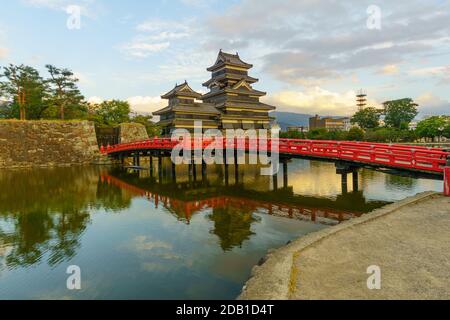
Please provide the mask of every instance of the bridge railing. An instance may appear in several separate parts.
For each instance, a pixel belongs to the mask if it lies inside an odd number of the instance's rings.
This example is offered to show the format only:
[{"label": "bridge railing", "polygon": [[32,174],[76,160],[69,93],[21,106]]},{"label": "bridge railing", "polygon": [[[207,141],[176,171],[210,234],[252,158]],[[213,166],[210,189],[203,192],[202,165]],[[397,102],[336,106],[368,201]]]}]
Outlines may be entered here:
[{"label": "bridge railing", "polygon": [[216,143],[215,148],[234,149],[241,149],[259,151],[271,151],[272,145],[278,144],[279,153],[294,156],[306,156],[351,161],[376,165],[443,173],[446,161],[450,156],[450,152],[439,149],[425,147],[379,143],[359,142],[316,140],[284,139],[270,139],[262,143],[257,139],[240,138],[234,139],[225,138],[218,140],[212,138],[206,139],[187,139],[173,140],[169,138],[154,138],[145,141],[102,147],[101,151],[106,154],[114,154],[125,152],[144,150],[172,150],[175,146],[184,141],[186,149],[204,149]]}]

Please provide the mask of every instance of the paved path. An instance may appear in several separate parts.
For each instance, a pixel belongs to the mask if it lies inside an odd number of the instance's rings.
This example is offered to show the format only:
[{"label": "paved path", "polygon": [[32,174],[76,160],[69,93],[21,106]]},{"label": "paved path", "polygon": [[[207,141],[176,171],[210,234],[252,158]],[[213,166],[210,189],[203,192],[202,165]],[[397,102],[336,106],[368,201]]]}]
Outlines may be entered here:
[{"label": "paved path", "polygon": [[[450,299],[450,199],[437,194],[424,193],[378,210],[361,218],[318,232],[295,241],[289,245],[270,254],[266,263],[254,270],[254,277],[250,279],[240,298],[245,299]],[[378,265],[381,270],[381,290],[368,290],[366,282],[369,275],[365,272],[370,265]]]}]

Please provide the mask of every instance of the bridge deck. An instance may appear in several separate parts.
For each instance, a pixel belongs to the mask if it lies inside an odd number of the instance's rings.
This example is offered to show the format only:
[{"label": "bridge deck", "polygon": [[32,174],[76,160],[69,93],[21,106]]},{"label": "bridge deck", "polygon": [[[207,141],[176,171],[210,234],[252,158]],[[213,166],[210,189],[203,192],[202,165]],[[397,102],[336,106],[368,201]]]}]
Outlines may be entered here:
[{"label": "bridge deck", "polygon": [[[187,150],[204,149],[208,148],[242,150],[248,151],[270,152],[272,147],[276,148],[277,143],[280,156],[288,157],[307,157],[327,160],[342,161],[365,165],[439,174],[443,174],[447,160],[450,156],[450,152],[442,149],[395,144],[360,142],[314,140],[284,139],[269,139],[264,144],[254,139],[206,139],[198,140],[190,139],[183,142]],[[113,156],[125,155],[145,151],[170,151],[181,142],[166,138],[153,138],[145,141],[102,147],[100,152]]]}]

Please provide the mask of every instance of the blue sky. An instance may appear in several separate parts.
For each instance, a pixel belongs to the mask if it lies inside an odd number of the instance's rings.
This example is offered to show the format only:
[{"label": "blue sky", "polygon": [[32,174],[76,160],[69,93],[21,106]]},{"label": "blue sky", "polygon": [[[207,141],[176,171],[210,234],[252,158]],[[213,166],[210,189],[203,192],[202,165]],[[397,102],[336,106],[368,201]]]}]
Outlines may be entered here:
[{"label": "blue sky", "polygon": [[[355,110],[354,94],[360,87],[367,91],[371,104],[376,105],[388,99],[412,97],[420,104],[421,115],[450,113],[450,1],[434,0],[424,1],[304,0],[244,0],[240,1],[196,0],[128,1],[116,0],[0,0],[0,65],[25,63],[42,70],[47,63],[72,69],[80,79],[80,86],[84,95],[92,101],[115,98],[128,100],[136,111],[150,112],[165,105],[158,97],[186,78],[195,90],[205,91],[200,84],[210,78],[206,68],[215,61],[219,49],[239,53],[244,60],[255,65],[252,74],[261,80],[254,88],[269,92],[265,101],[275,105],[281,110],[313,114],[349,115]],[[81,9],[80,29],[69,29],[66,24],[71,15],[67,13],[68,6],[77,6]],[[380,28],[369,28],[366,21],[376,16],[367,8],[375,4],[380,14]]]}]

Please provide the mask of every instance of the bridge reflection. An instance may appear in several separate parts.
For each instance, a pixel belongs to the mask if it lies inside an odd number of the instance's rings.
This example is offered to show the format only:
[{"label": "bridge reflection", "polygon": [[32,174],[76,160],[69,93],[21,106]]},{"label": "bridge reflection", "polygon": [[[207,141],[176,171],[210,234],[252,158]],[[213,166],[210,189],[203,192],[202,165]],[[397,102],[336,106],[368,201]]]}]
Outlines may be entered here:
[{"label": "bridge reflection", "polygon": [[233,185],[229,183],[228,173],[219,167],[207,173],[202,174],[202,180],[196,180],[196,177],[187,173],[192,172],[189,167],[183,176],[182,170],[178,170],[178,181],[174,180],[169,166],[168,170],[161,169],[154,177],[153,171],[132,170],[122,170],[118,169],[101,177],[103,183],[116,186],[129,191],[134,194],[148,199],[157,207],[162,205],[179,219],[189,224],[195,214],[204,210],[245,212],[250,213],[258,212],[280,217],[308,221],[328,225],[333,225],[361,215],[388,203],[383,201],[369,201],[364,198],[363,192],[355,188],[354,192],[348,192],[346,186],[342,193],[334,198],[324,198],[294,194],[292,187],[287,186],[285,177],[282,189],[278,187],[278,178],[266,177],[257,175],[255,170],[247,168],[234,172],[235,176]]}]

